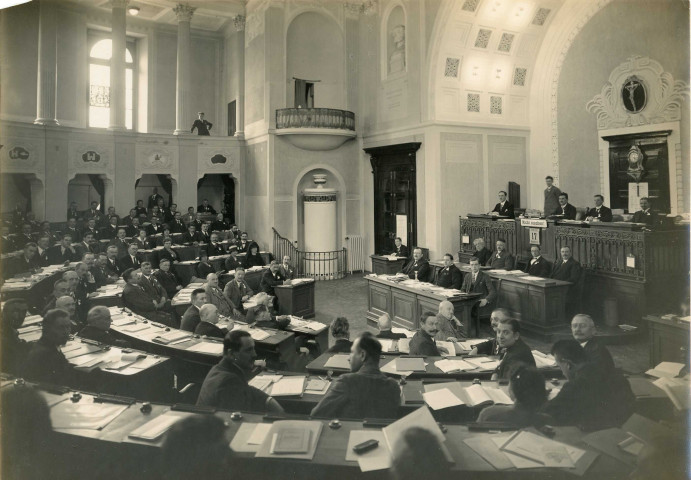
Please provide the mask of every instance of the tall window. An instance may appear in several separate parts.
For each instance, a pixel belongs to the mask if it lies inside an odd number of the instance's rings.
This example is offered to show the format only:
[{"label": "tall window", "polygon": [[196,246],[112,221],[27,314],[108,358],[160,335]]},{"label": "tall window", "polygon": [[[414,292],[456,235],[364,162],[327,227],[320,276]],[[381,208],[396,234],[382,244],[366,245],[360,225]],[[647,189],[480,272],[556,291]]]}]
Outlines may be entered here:
[{"label": "tall window", "polygon": [[[89,53],[89,108],[88,121],[89,127],[108,128],[110,121],[110,63],[112,55],[112,40],[107,38],[94,41]],[[134,123],[135,88],[134,81],[135,63],[131,51],[134,51],[134,43],[128,41],[126,49],[126,129],[133,129]]]}]

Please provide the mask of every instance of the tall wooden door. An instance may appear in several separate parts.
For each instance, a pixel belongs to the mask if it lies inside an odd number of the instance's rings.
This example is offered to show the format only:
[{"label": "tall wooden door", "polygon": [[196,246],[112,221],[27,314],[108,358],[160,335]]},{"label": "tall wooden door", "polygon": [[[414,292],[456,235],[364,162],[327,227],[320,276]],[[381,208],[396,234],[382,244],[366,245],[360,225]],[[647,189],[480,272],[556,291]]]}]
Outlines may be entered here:
[{"label": "tall wooden door", "polygon": [[374,178],[374,210],[375,253],[391,253],[394,249],[394,241],[397,236],[402,237],[403,243],[410,248],[417,245],[417,227],[416,214],[417,210],[416,191],[416,152],[420,146],[420,142],[364,149],[370,155]]}]

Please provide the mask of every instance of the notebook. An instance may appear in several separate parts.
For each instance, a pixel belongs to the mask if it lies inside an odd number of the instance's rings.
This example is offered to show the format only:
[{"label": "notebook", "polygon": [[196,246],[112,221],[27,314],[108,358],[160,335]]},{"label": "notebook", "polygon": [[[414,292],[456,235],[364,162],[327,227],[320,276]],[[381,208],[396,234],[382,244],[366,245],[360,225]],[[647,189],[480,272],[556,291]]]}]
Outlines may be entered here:
[{"label": "notebook", "polygon": [[424,372],[426,371],[424,359],[420,357],[400,357],[395,360],[396,364],[396,370],[401,371]]}]

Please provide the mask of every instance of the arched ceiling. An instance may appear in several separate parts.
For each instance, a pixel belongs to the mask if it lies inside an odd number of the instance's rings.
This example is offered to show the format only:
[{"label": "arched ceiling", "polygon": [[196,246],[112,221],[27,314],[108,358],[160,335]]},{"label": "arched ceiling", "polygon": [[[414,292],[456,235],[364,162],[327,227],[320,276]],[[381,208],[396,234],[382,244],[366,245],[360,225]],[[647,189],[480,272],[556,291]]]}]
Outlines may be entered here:
[{"label": "arched ceiling", "polygon": [[537,55],[543,40],[564,0],[447,0],[438,15],[436,32],[437,38],[432,41],[430,86],[433,93],[430,115],[435,120],[527,126],[529,121],[528,108],[531,82]]}]

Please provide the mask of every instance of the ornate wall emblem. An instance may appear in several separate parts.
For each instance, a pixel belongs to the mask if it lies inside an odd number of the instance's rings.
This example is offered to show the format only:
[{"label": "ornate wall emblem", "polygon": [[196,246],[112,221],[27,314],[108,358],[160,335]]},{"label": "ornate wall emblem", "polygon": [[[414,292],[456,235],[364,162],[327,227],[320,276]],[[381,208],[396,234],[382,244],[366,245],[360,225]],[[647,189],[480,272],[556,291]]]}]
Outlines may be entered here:
[{"label": "ornate wall emblem", "polygon": [[645,108],[647,100],[647,93],[645,85],[636,75],[634,75],[627,78],[624,82],[621,89],[623,106],[628,112],[637,113],[641,111]]},{"label": "ornate wall emblem", "polygon": [[21,146],[16,146],[8,151],[8,157],[12,160],[28,160],[30,156],[30,152]]},{"label": "ornate wall emblem", "polygon": [[78,174],[105,174],[111,178],[115,175],[114,160],[114,145],[103,143],[84,143],[69,141],[68,154],[69,158],[68,167],[68,179],[72,179]]},{"label": "ornate wall emblem", "polygon": [[91,150],[89,150],[82,155],[82,159],[85,163],[92,162],[96,163],[100,162],[101,158],[101,156],[98,152]]}]

